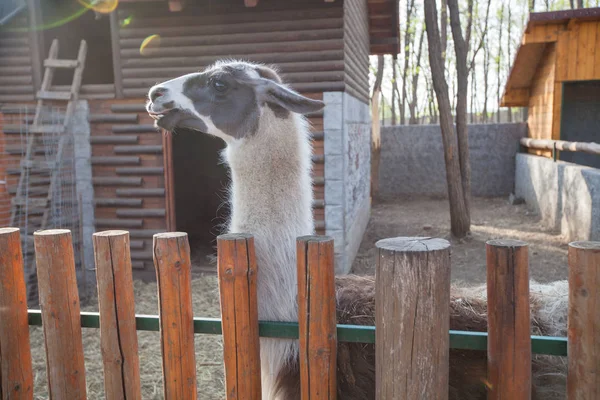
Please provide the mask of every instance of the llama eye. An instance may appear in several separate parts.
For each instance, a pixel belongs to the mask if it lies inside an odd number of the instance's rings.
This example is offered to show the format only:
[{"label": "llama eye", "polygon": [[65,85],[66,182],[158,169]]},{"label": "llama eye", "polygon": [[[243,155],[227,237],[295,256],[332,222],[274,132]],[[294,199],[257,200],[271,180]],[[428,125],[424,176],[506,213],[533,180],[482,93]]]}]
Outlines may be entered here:
[{"label": "llama eye", "polygon": [[214,80],[212,83],[212,85],[215,89],[216,90],[220,92],[224,92],[227,88],[227,86],[223,81],[219,80]]}]

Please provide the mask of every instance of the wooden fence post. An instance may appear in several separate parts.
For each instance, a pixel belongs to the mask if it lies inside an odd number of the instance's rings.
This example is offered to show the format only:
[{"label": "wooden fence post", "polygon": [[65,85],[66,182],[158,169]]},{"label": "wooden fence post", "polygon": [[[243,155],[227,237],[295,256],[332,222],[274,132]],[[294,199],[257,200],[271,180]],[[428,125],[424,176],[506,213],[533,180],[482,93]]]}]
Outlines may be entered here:
[{"label": "wooden fence post", "polygon": [[257,290],[256,284],[257,270],[253,236],[246,234],[224,234],[217,237],[218,272],[221,312],[226,385],[226,400],[261,400],[261,374],[259,340]]},{"label": "wooden fence post", "polygon": [[332,238],[320,236],[305,236],[297,239],[298,306],[301,395],[302,400],[335,400],[337,396],[337,381],[336,377],[337,363],[337,326],[335,288],[334,253],[334,242]]},{"label": "wooden fence post", "polygon": [[568,341],[568,360],[567,399],[572,400],[588,400],[600,398],[600,242],[574,242],[569,244],[568,256],[569,272]]},{"label": "wooden fence post", "polygon": [[80,305],[76,278],[74,257],[71,231],[64,229],[52,229],[34,232],[34,242],[41,312],[42,316],[47,367],[49,395],[50,399],[86,399],[86,386],[84,358],[80,321]]},{"label": "wooden fence post", "polygon": [[20,232],[18,228],[1,228],[0,233],[0,390],[0,399],[6,399],[15,400],[19,399],[28,400],[33,399],[33,385],[32,362],[29,337],[26,288],[25,284],[22,252],[20,240]]},{"label": "wooden fence post", "polygon": [[495,400],[530,399],[532,387],[531,372],[531,361],[532,357],[531,340],[528,259],[528,243],[516,240],[491,240],[486,243],[487,267],[488,330],[488,399]]},{"label": "wooden fence post", "polygon": [[442,239],[422,237],[398,237],[377,241],[378,254],[376,272],[376,398],[380,400],[395,400],[448,399],[449,369],[450,276],[450,243]]},{"label": "wooden fence post", "polygon": [[166,233],[153,234],[153,258],[157,276],[160,325],[161,345],[163,368],[163,383],[165,400],[197,399],[197,389],[191,287],[191,268],[189,243],[187,234],[183,232],[170,232]]},{"label": "wooden fence post", "polygon": [[141,391],[134,297],[130,249],[129,233],[125,231],[105,231],[93,233],[93,238],[99,305],[101,346],[104,368],[104,379],[105,395],[107,400],[128,399],[141,399]]}]

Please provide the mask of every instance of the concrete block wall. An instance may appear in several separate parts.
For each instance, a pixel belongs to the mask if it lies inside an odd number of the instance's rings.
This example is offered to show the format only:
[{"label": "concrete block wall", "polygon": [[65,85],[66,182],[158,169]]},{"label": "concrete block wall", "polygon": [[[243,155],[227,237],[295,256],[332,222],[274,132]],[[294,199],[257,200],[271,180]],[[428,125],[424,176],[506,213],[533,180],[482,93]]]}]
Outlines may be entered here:
[{"label": "concrete block wall", "polygon": [[335,240],[336,273],[347,273],[350,269],[359,247],[370,216],[370,182],[371,122],[369,105],[344,92],[326,92],[323,98],[325,103],[324,118],[325,189],[325,214],[326,234]]},{"label": "concrete block wall", "polygon": [[581,240],[600,240],[600,170],[595,168],[583,166],[561,161],[554,162],[552,159],[524,153],[519,153],[516,158],[516,172],[515,195],[524,198],[529,208],[539,215],[543,224],[547,228],[562,233],[568,241]]},{"label": "concrete block wall", "polygon": [[[403,126],[382,127],[381,136],[381,156],[379,174],[379,193],[383,196],[408,195],[422,195],[440,197],[447,197],[447,187],[441,130],[439,125],[401,125]],[[527,123],[503,123],[501,124],[472,124],[468,128],[471,167],[472,191],[474,196],[507,196],[514,190],[515,160],[520,138],[527,135]]]}]

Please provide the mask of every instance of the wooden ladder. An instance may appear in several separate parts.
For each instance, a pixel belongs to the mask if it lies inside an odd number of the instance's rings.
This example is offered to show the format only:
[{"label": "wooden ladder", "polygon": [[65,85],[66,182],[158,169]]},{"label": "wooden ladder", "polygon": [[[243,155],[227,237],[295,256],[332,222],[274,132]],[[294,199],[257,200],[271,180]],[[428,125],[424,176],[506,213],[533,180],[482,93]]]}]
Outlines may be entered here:
[{"label": "wooden ladder", "polygon": [[[62,162],[67,130],[71,121],[78,100],[87,52],[87,42],[81,39],[77,60],[58,59],[59,44],[57,39],[54,39],[49,50],[48,58],[44,62],[45,71],[41,87],[36,96],[37,102],[34,119],[28,130],[26,150],[20,164],[20,175],[15,195],[11,201],[11,213],[10,226],[18,226],[20,217],[24,218],[26,226],[31,223],[31,231],[26,235],[22,235],[24,252],[33,253],[33,231],[47,229],[51,211],[53,195],[59,182],[60,166]],[[72,83],[69,91],[60,92],[51,90],[55,69],[74,69]],[[50,108],[45,102],[51,102],[51,107],[66,104],[66,109],[62,121],[54,121],[49,115],[44,115],[44,111]],[[49,161],[42,150],[48,141],[43,134],[56,136],[58,140],[49,142],[52,146],[56,145],[56,151]],[[29,217],[33,214],[41,217]]]}]

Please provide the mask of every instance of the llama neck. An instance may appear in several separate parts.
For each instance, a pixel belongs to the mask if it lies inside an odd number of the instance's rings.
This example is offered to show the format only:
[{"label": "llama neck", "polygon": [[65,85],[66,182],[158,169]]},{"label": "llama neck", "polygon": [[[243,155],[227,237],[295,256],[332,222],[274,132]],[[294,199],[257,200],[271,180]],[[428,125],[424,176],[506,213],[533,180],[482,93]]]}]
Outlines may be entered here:
[{"label": "llama neck", "polygon": [[311,152],[307,125],[303,118],[294,114],[286,119],[277,118],[267,109],[260,122],[260,130],[257,135],[239,142],[228,144],[225,155],[232,174],[231,199],[231,218],[229,231],[233,233],[248,233],[254,236],[258,270],[257,277],[259,318],[267,320],[297,320],[297,308],[296,237],[315,233],[312,211]]}]

